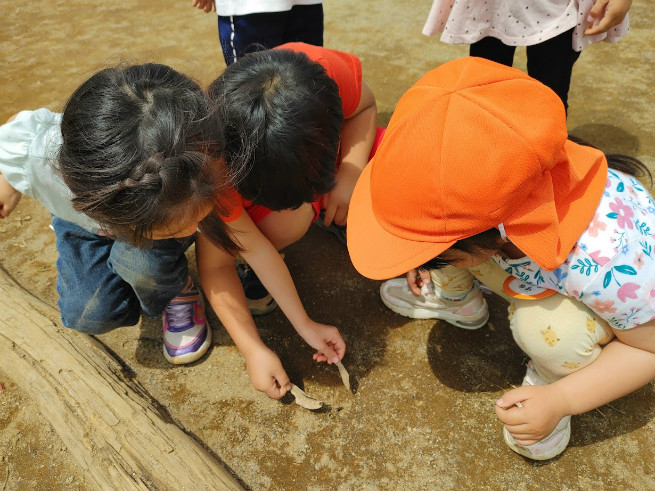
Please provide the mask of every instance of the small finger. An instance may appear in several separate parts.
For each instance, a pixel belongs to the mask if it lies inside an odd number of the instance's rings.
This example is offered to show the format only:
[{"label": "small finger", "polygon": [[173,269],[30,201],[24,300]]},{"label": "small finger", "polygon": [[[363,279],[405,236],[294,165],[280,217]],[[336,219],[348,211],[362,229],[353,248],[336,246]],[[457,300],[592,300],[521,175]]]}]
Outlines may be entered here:
[{"label": "small finger", "polygon": [[600,34],[607,31],[612,27],[611,20],[605,17],[596,25],[589,28],[585,30],[585,35],[593,35]]},{"label": "small finger", "polygon": [[421,295],[421,290],[417,283],[418,270],[416,269],[410,271],[406,274],[406,278],[407,284],[411,292],[417,297]]},{"label": "small finger", "polygon": [[593,6],[590,10],[588,15],[594,19],[600,16],[605,9],[607,4],[609,0],[597,0]]},{"label": "small finger", "polygon": [[340,361],[340,360],[337,354],[333,349],[326,345],[326,346],[323,350],[323,354],[325,357],[328,364],[336,363]]},{"label": "small finger", "polygon": [[431,283],[431,278],[429,270],[423,267],[418,267],[417,271],[421,280],[425,283]]},{"label": "small finger", "polygon": [[281,369],[274,374],[274,382],[279,388],[287,390],[291,388],[291,383],[289,378],[285,371]]},{"label": "small finger", "polygon": [[347,216],[348,208],[346,207],[340,207],[335,215],[334,221],[337,225],[344,226],[346,225],[347,221]]},{"label": "small finger", "polygon": [[324,223],[326,227],[327,226],[328,226],[333,222],[336,211],[337,210],[333,207],[328,206],[325,211]]}]

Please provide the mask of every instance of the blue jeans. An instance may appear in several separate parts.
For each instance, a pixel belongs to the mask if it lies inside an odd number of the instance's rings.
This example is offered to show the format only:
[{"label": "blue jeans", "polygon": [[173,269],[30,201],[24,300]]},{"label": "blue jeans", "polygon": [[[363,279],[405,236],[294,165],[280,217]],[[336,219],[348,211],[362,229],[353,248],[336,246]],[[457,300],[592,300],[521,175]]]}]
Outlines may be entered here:
[{"label": "blue jeans", "polygon": [[238,16],[218,17],[219,38],[225,61],[228,66],[246,54],[263,49],[269,49],[288,42],[303,42],[314,45],[323,46],[324,21],[322,4],[311,5],[295,5],[289,11],[256,13]]},{"label": "blue jeans", "polygon": [[169,302],[182,291],[188,279],[188,265],[184,252],[194,242],[195,236],[178,239],[156,240],[150,249],[139,249],[127,243],[91,233],[76,224],[61,219],[53,215],[52,222],[56,237],[59,305],[63,324],[69,328],[89,334],[101,334],[122,326],[136,325],[142,312],[149,316],[159,316]]}]

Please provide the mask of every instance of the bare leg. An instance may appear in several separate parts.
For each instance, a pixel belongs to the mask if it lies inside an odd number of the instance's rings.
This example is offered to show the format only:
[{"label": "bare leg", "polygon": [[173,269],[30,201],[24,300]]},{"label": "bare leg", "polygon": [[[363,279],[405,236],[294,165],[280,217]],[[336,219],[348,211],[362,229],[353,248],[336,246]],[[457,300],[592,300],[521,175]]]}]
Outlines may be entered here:
[{"label": "bare leg", "polygon": [[280,250],[296,242],[305,235],[314,218],[314,210],[311,204],[305,203],[300,208],[293,210],[274,211],[261,220],[257,225],[260,230],[278,250]]}]

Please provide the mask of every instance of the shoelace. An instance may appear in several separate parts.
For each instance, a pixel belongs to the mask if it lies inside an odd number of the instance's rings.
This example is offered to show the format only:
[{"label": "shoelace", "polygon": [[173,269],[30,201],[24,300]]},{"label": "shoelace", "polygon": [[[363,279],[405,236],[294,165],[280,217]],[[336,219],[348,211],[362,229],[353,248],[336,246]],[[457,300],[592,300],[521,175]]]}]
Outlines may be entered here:
[{"label": "shoelace", "polygon": [[183,303],[179,304],[169,303],[166,308],[167,317],[169,325],[170,326],[178,328],[187,325],[193,324],[193,303]]},{"label": "shoelace", "polygon": [[243,275],[245,276],[249,276],[251,273],[252,269],[249,265],[248,263],[243,263],[241,264]]}]

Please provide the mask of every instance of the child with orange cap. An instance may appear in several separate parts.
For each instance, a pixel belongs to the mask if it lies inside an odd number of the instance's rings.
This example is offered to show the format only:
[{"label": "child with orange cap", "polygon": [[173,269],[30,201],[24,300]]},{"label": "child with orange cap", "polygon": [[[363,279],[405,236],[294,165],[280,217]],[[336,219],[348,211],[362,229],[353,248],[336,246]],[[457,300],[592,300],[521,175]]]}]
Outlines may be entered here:
[{"label": "child with orange cap", "polygon": [[[569,441],[571,415],[581,414],[636,390],[655,378],[655,201],[641,184],[628,173],[647,170],[640,162],[625,156],[607,156],[596,149],[568,139],[564,106],[553,91],[519,71],[484,59],[470,57],[449,62],[426,74],[401,98],[375,157],[359,178],[350,204],[348,246],[353,263],[360,273],[372,279],[385,279],[405,273],[414,292],[425,286],[417,269],[471,268],[486,285],[515,302],[510,310],[510,326],[517,343],[531,358],[522,387],[507,392],[496,402],[496,414],[504,424],[505,442],[517,453],[541,461],[562,453]],[[540,309],[538,315],[523,315],[522,310]]]}]

